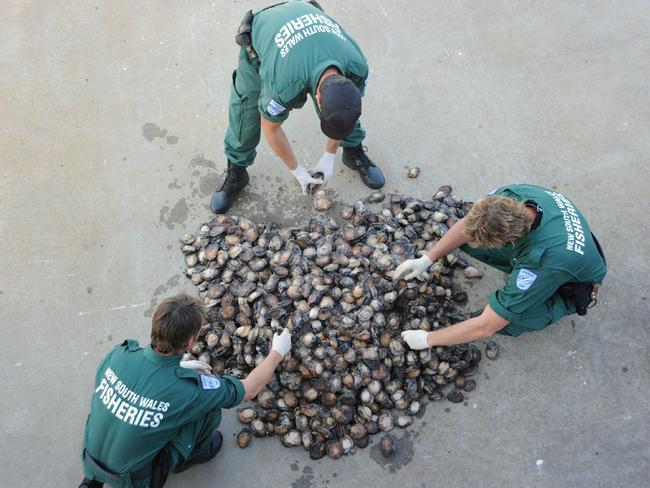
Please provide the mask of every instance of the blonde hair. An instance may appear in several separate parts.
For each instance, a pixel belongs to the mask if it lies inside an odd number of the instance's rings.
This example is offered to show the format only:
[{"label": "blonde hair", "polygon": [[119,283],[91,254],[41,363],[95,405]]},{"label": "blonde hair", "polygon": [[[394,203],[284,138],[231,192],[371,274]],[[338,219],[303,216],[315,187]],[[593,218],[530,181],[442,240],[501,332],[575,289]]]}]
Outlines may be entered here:
[{"label": "blonde hair", "polygon": [[526,208],[525,204],[511,198],[493,195],[478,200],[468,213],[464,220],[464,233],[470,246],[474,247],[495,248],[501,247],[520,238],[528,232],[530,227],[530,215]]}]

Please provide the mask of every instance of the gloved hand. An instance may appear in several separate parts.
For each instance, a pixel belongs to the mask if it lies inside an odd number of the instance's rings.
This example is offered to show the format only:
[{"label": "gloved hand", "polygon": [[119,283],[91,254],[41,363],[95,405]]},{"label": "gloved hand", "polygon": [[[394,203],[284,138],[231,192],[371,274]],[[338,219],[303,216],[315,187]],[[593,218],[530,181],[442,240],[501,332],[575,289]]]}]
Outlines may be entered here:
[{"label": "gloved hand", "polygon": [[319,185],[323,184],[323,180],[313,178],[305,169],[302,165],[298,164],[295,170],[291,171],[301,185],[302,191],[305,196],[308,192],[308,185],[313,185],[311,184]]},{"label": "gloved hand", "polygon": [[183,368],[196,370],[198,372],[205,375],[212,375],[212,370],[210,365],[198,360],[187,360],[185,361],[180,361],[179,365]]},{"label": "gloved hand", "polygon": [[315,167],[309,171],[310,175],[313,177],[318,174],[322,175],[323,182],[323,186],[330,180],[333,174],[333,170],[335,157],[335,154],[324,152],[323,155]]},{"label": "gloved hand", "polygon": [[423,330],[410,330],[408,331],[403,331],[401,334],[402,339],[408,344],[410,348],[414,350],[418,350],[425,349],[430,347],[427,342],[428,332]]},{"label": "gloved hand", "polygon": [[283,358],[291,349],[291,335],[288,329],[285,327],[280,335],[275,333],[272,340],[272,347],[271,349],[277,351]]},{"label": "gloved hand", "polygon": [[409,280],[418,276],[427,271],[427,270],[433,263],[431,259],[424,253],[420,258],[407,260],[400,264],[396,269],[393,276],[393,282],[397,281],[403,277],[405,280]]}]

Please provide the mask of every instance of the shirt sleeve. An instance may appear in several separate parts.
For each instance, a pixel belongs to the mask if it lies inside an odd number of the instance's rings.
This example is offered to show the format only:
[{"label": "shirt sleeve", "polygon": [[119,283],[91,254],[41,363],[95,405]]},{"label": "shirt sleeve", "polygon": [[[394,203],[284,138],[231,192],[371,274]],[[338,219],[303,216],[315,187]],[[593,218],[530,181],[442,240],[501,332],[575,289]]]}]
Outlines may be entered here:
[{"label": "shirt sleeve", "polygon": [[278,123],[287,119],[292,108],[287,102],[281,100],[279,96],[271,91],[268,85],[263,84],[260,95],[258,108],[261,116],[270,121]]},{"label": "shirt sleeve", "polygon": [[243,401],[245,394],[244,386],[241,380],[233,376],[223,376],[219,378],[223,389],[220,407],[227,408],[231,408],[239,404]]},{"label": "shirt sleeve", "polygon": [[514,269],[504,287],[491,294],[488,299],[489,306],[501,317],[510,322],[515,322],[525,316],[528,310],[543,302],[553,295],[561,285],[572,279],[571,273],[561,270],[542,268],[526,268],[520,267]]},{"label": "shirt sleeve", "polygon": [[199,375],[199,381],[196,387],[196,392],[189,404],[191,406],[186,410],[184,422],[192,421],[204,415],[208,412],[216,408],[231,408],[237,405],[243,401],[245,393],[243,383],[235,377],[231,376],[222,376],[218,377]]}]

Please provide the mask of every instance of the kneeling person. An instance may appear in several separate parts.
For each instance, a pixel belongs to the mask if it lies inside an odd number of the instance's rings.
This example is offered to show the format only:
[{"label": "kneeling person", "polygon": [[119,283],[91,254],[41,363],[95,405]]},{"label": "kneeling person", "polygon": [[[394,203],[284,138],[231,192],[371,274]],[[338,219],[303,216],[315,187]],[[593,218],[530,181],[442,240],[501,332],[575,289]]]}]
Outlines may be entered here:
[{"label": "kneeling person", "polygon": [[607,271],[604,255],[585,218],[569,199],[560,193],[535,186],[521,184],[505,186],[476,202],[465,218],[460,220],[428,251],[419,258],[405,261],[395,271],[394,280],[402,278],[411,279],[426,271],[433,263],[459,247],[473,257],[510,275],[506,285],[489,296],[487,305],[481,315],[437,331],[406,331],[401,334],[411,347],[417,349],[440,345],[451,345],[483,339],[497,332],[514,337],[526,332],[542,329],[568,315],[576,313],[584,315],[588,303],[595,300],[596,293]]},{"label": "kneeling person", "polygon": [[228,376],[217,377],[210,375],[209,366],[197,361],[180,362],[181,356],[196,340],[204,318],[202,307],[189,295],[179,295],[163,301],[157,308],[152,319],[151,344],[143,348],[135,340],[127,340],[107,354],[97,370],[94,392],[85,431],[82,459],[85,477],[80,487],[100,487],[105,483],[115,487],[162,487],[170,471],[181,472],[195,464],[206,462],[215,456],[221,447],[222,435],[216,430],[221,421],[221,408],[233,408],[243,400],[254,398],[267,383],[283,357],[291,349],[291,338],[287,329],[273,337],[272,349],[266,359],[243,380]]}]

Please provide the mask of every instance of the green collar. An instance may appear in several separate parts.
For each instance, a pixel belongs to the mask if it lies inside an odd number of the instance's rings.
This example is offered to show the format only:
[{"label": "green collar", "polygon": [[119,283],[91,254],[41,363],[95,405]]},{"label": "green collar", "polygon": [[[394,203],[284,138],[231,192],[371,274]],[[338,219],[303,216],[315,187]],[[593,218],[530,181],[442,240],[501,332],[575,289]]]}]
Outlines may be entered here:
[{"label": "green collar", "polygon": [[162,365],[166,365],[177,364],[181,361],[182,355],[163,355],[153,350],[150,343],[143,351],[145,358],[152,362],[156,364]]},{"label": "green collar", "polygon": [[334,60],[329,60],[321,63],[316,66],[312,71],[309,90],[311,95],[313,96],[315,101],[317,86],[320,78],[326,69],[332,66],[336,68],[340,71],[343,76],[346,76],[345,71],[339,62]]}]

